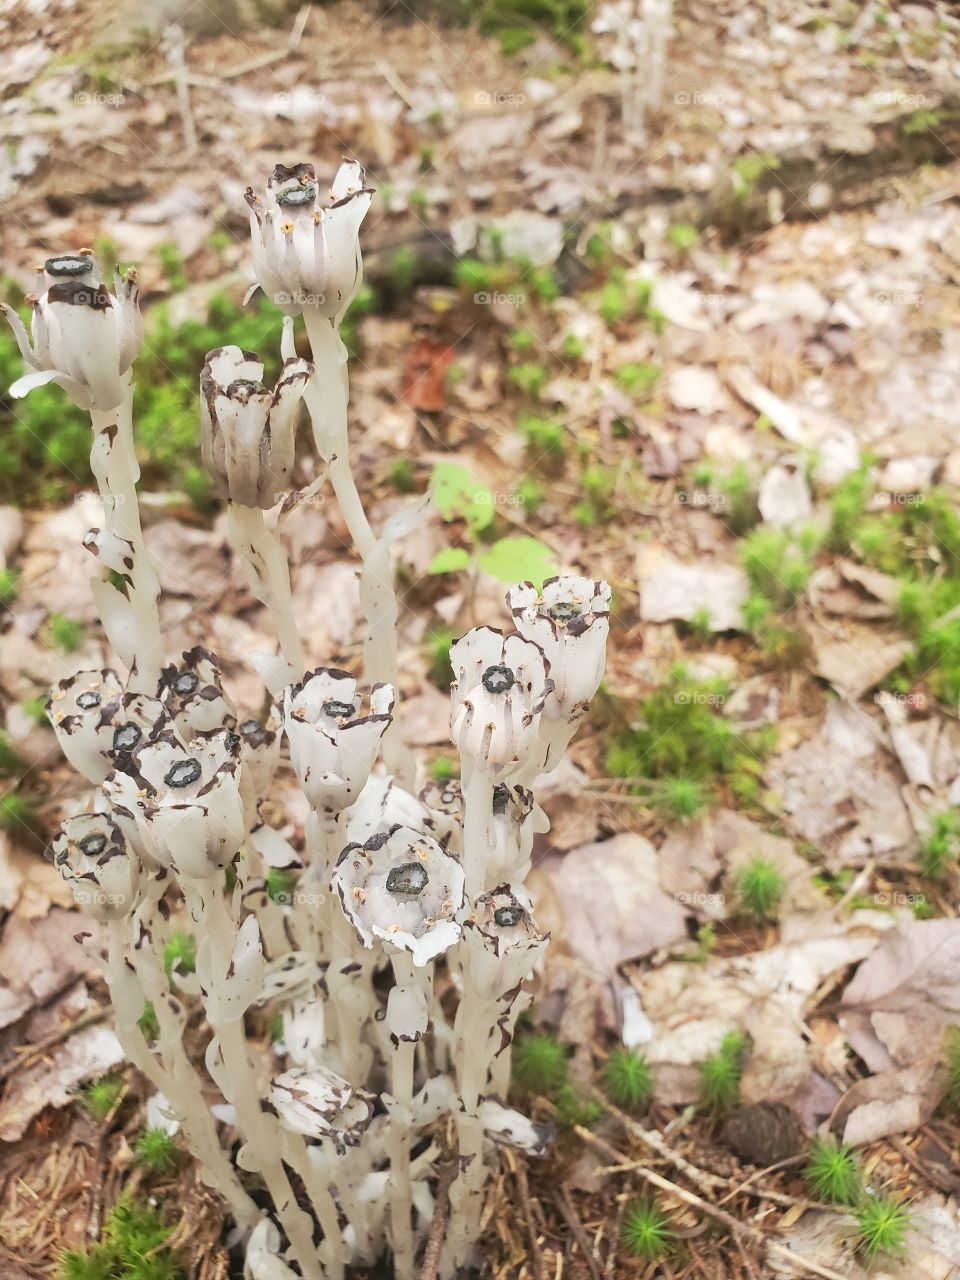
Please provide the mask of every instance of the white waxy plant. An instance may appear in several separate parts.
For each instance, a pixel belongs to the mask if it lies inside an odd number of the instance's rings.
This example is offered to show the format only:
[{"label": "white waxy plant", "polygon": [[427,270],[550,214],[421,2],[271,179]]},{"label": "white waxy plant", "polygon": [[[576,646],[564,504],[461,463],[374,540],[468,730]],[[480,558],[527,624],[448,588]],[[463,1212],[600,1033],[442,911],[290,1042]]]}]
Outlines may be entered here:
[{"label": "white waxy plant", "polygon": [[[275,630],[278,652],[250,656],[267,687],[257,709],[234,705],[215,655],[200,645],[179,656],[163,652],[156,574],[144,547],[137,506],[131,368],[141,338],[135,275],[108,291],[86,251],[46,261],[35,298],[32,337],[8,311],[30,372],[12,388],[15,395],[54,381],[92,415],[91,463],[104,505],[104,525],[83,539],[106,573],[91,580],[116,666],[82,671],[52,689],[47,712],[63,750],[88,785],[87,811],[67,819],[48,850],[79,904],[101,926],[87,944],[100,949],[121,1043],[245,1235],[247,1280],[339,1280],[390,1251],[397,1280],[412,1280],[432,1220],[439,1164],[456,1159],[439,1274],[448,1280],[475,1261],[491,1154],[498,1142],[540,1156],[550,1135],[507,1106],[512,1036],[531,995],[525,986],[547,947],[524,887],[536,835],[549,827],[534,798],[536,777],[557,765],[602,678],[610,596],[607,584],[575,575],[510,589],[515,632],[478,626],[452,645],[451,736],[461,755],[461,781],[415,783],[414,759],[399,737],[398,605],[393,583],[392,546],[424,518],[426,501],[416,501],[373,532],[349,466],[346,356],[339,325],[362,280],[358,232],[372,195],[357,162],[345,161],[324,204],[312,165],[276,166],[263,199],[248,194],[258,286],[284,313],[280,379],[267,389],[259,356],[230,346],[209,353],[199,381],[199,446],[214,487],[226,501],[233,546]],[[278,518],[329,480],[358,557],[367,686],[354,673],[330,666],[308,670]],[[283,833],[272,788],[278,769],[299,781],[309,812],[301,840]],[[309,490],[293,490],[299,401],[309,411],[318,458]],[[185,928],[197,936],[195,969],[164,966],[165,947]],[[202,1063],[188,1055],[183,1036],[188,1019],[209,1028]],[[231,1108],[232,1144],[206,1104],[217,1088]],[[270,1048],[255,1034],[273,1014],[283,1033]],[[297,356],[293,324],[302,316],[311,355]]]}]

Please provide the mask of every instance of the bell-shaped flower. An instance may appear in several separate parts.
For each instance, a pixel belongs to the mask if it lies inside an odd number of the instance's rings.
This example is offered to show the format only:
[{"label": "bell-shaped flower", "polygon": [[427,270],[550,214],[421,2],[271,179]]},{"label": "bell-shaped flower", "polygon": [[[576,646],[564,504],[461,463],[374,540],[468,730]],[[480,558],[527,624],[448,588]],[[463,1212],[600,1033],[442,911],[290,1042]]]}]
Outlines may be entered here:
[{"label": "bell-shaped flower", "polygon": [[296,1066],[310,1070],[322,1067],[327,1045],[325,1003],[319,994],[314,993],[296,999],[284,1006],[282,1013],[283,1043],[288,1059]]},{"label": "bell-shaped flower", "polygon": [[541,648],[549,664],[554,688],[545,705],[544,718],[552,720],[562,720],[575,725],[582,718],[602,679],[609,626],[610,587],[605,581],[572,575],[549,578],[539,592],[528,582],[509,589],[506,599],[518,632]]},{"label": "bell-shaped flower", "polygon": [[297,414],[305,383],[313,372],[313,364],[303,359],[287,359],[273,391],[263,386],[263,365],[255,355],[233,345],[208,352],[201,376],[201,448],[203,464],[221,495],[239,505],[269,509],[289,491],[294,467]]},{"label": "bell-shaped flower", "polygon": [[135,772],[133,764],[133,753],[140,746],[154,739],[163,731],[177,733],[164,705],[159,699],[146,694],[126,693],[105,712],[101,731],[108,756],[114,768],[128,773]]},{"label": "bell-shaped flower", "polygon": [[330,320],[340,318],[358,291],[363,277],[359,241],[359,227],[369,207],[373,192],[365,187],[365,172],[357,161],[345,160],[337,172],[330,192],[331,204],[322,207],[314,168],[311,164],[277,165],[269,180],[265,200],[248,188],[244,196],[251,210],[250,225],[255,274],[263,293],[287,315],[297,315],[311,307]]},{"label": "bell-shaped flower", "polygon": [[52,687],[46,706],[47,715],[63,752],[70,764],[92,783],[101,783],[114,766],[109,754],[108,726],[123,693],[123,687],[115,671],[107,668],[96,670],[82,670]]},{"label": "bell-shaped flower", "polygon": [[101,921],[122,918],[130,914],[138,900],[142,871],[138,855],[128,845],[118,825],[106,814],[86,813],[65,820],[46,852],[71,890],[78,905],[94,918]]},{"label": "bell-shaped flower", "polygon": [[553,683],[548,674],[550,669],[539,646],[515,633],[505,636],[497,629],[478,626],[451,645],[450,658],[455,678],[452,687],[451,737],[463,757],[495,778],[504,778],[525,765],[536,748],[538,719]]},{"label": "bell-shaped flower", "polygon": [[241,770],[240,779],[241,794],[243,799],[246,824],[249,830],[256,824],[259,804],[267,795],[279,762],[281,745],[282,722],[278,707],[271,703],[268,713],[262,719],[248,718],[240,721],[237,727],[240,743]]},{"label": "bell-shaped flower", "polygon": [[421,828],[429,818],[424,807],[417,798],[399,786],[390,774],[380,775],[370,775],[357,800],[343,815],[347,842],[363,844],[370,836],[387,831],[399,824]]},{"label": "bell-shaped flower", "polygon": [[275,1001],[288,1001],[306,998],[323,990],[323,972],[315,957],[304,951],[290,951],[266,963],[262,993],[258,1003],[265,1004]]},{"label": "bell-shaped flower", "polygon": [[198,733],[205,733],[223,727],[233,729],[236,725],[237,711],[223,687],[219,661],[213,653],[200,645],[182,654],[180,664],[164,668],[161,674],[161,697],[180,735],[186,740]]},{"label": "bell-shaped flower", "polygon": [[283,715],[292,764],[311,807],[328,815],[336,814],[356,802],[367,780],[378,753],[380,741],[390,721],[394,700],[394,688],[389,684],[374,685],[370,697],[370,714],[360,717],[361,698],[357,691],[357,680],[348,672],[331,668],[319,668],[285,691]]},{"label": "bell-shaped flower", "polygon": [[318,1068],[310,1070],[294,1067],[273,1078],[269,1092],[269,1100],[276,1110],[281,1125],[288,1130],[317,1140],[330,1138],[339,1154],[343,1154],[347,1147],[356,1146],[373,1118],[374,1096],[363,1089],[352,1087],[349,1082],[331,1071]]},{"label": "bell-shaped flower", "polygon": [[161,732],[155,740],[138,747],[133,756],[136,778],[116,770],[104,781],[104,790],[111,801],[133,812],[150,858],[162,866],[172,866],[178,874],[202,880],[224,868],[237,853],[245,833],[239,782],[239,736],[223,729],[195,736],[186,746],[170,731]]},{"label": "bell-shaped flower", "polygon": [[464,922],[463,942],[460,951],[465,981],[482,999],[496,1001],[505,998],[511,1002],[519,986],[535,967],[546,948],[550,936],[537,928],[525,904],[508,884],[501,884],[477,898]]},{"label": "bell-shaped flower", "polygon": [[246,1245],[243,1276],[245,1280],[299,1280],[299,1275],[282,1260],[282,1244],[279,1230],[269,1218],[263,1217],[254,1228]]},{"label": "bell-shaped flower", "polygon": [[462,855],[463,796],[459,779],[431,780],[418,794],[427,815],[422,825],[446,848],[458,856]]},{"label": "bell-shaped flower", "polygon": [[555,1136],[554,1125],[535,1123],[515,1110],[505,1107],[493,1097],[483,1099],[479,1111],[485,1131],[495,1142],[521,1151],[529,1155],[539,1157],[547,1154]]},{"label": "bell-shaped flower", "polygon": [[92,255],[84,250],[47,259],[40,280],[42,291],[34,300],[30,337],[18,315],[9,307],[2,307],[30,371],[9,388],[15,399],[46,383],[57,382],[79,408],[105,412],[117,407],[125,397],[129,383],[127,373],[139,349],[142,336],[136,272],[131,271],[122,279],[117,275],[113,295],[102,282]]},{"label": "bell-shaped flower", "polygon": [[492,821],[489,828],[492,839],[484,870],[484,881],[488,886],[514,880],[523,883],[529,870],[536,828],[534,796],[532,792],[520,786],[497,783],[493,790],[492,805]]},{"label": "bell-shaped flower", "polygon": [[390,950],[410,952],[414,964],[421,967],[442,954],[457,942],[462,932],[458,917],[464,905],[464,873],[460,862],[423,831],[398,825],[389,832],[375,835],[361,845],[349,845],[341,852],[331,883],[363,947],[372,948],[378,940]]}]

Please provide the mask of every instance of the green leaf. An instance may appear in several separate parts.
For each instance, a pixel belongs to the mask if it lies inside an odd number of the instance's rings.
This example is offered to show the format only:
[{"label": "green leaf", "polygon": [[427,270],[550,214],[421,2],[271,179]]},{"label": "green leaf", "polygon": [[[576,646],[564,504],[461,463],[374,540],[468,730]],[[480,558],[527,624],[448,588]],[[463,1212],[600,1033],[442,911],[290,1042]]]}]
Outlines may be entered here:
[{"label": "green leaf", "polygon": [[469,565],[470,559],[469,553],[464,548],[449,547],[440,551],[435,557],[428,570],[428,574],[435,575],[454,572],[464,569]]},{"label": "green leaf", "polygon": [[511,584],[529,580],[539,588],[545,579],[556,571],[553,553],[545,544],[530,536],[508,536],[492,544],[479,560],[479,566],[483,571],[500,581]]},{"label": "green leaf", "polygon": [[460,517],[464,519],[475,534],[491,524],[494,513],[493,494],[465,468],[457,464],[444,462],[436,465],[431,475],[430,484],[437,509],[446,521]]}]

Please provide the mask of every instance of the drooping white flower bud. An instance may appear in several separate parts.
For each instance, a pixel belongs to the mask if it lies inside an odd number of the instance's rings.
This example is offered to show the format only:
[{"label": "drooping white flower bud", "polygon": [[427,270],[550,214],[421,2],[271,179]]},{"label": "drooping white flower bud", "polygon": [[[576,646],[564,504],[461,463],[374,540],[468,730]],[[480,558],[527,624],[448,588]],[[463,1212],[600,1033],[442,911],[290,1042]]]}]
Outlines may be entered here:
[{"label": "drooping white flower bud", "polygon": [[203,463],[221,496],[246,507],[272,508],[289,490],[294,467],[297,413],[306,380],[313,374],[313,365],[304,359],[287,359],[273,391],[263,386],[263,365],[253,354],[233,345],[208,352],[201,377],[201,447]]},{"label": "drooping white flower bud", "polygon": [[237,853],[245,834],[242,803],[239,787],[239,737],[224,729],[195,736],[186,746],[170,731],[160,733],[155,740],[139,747],[132,755],[136,778],[116,770],[104,781],[104,791],[110,799],[133,813],[149,856],[161,866],[171,866],[180,874],[203,880],[225,867]]},{"label": "drooping white flower bud", "polygon": [[122,918],[130,914],[138,900],[141,875],[140,861],[133,849],[129,847],[118,825],[105,814],[89,813],[66,819],[47,850],[47,856],[52,861],[71,890],[78,905],[94,918],[102,921]]},{"label": "drooping white flower bud", "polygon": [[357,800],[344,814],[347,842],[362,844],[372,835],[388,831],[397,824],[420,828],[427,822],[428,816],[424,806],[412,795],[397,784],[391,775],[370,775]]},{"label": "drooping white flower bud", "polygon": [[610,587],[605,581],[571,575],[549,578],[540,592],[528,582],[509,589],[506,598],[518,632],[541,648],[547,660],[554,687],[544,706],[544,717],[576,724],[586,711],[602,679],[609,623]]},{"label": "drooping white flower bud", "polygon": [[537,928],[526,906],[508,884],[502,884],[477,898],[464,922],[463,944],[461,952],[465,981],[483,998],[489,1000],[512,999],[518,987],[533,970],[546,948],[550,937]]},{"label": "drooping white flower bud", "polygon": [[241,741],[240,746],[241,767],[240,784],[244,807],[246,826],[250,829],[256,824],[259,804],[267,795],[277,768],[280,756],[282,722],[279,710],[272,702],[268,712],[261,720],[251,717],[240,721],[236,729]]},{"label": "drooping white flower bud", "polygon": [[101,783],[114,766],[107,752],[109,748],[103,730],[113,714],[106,709],[118,705],[124,689],[115,671],[106,668],[98,670],[81,670],[71,677],[62,680],[51,690],[46,707],[47,715],[66,758],[91,783]]},{"label": "drooping white flower bud", "polygon": [[459,779],[449,779],[442,781],[433,780],[420,791],[420,800],[427,813],[424,826],[443,846],[458,856],[462,855],[463,844],[462,833],[463,811],[463,797]]},{"label": "drooping white flower bud", "polygon": [[355,678],[345,671],[332,668],[319,668],[285,691],[283,707],[284,724],[290,747],[291,761],[311,807],[329,815],[339,813],[357,800],[375,762],[382,736],[390,722],[395,697],[392,685],[375,685],[370,694],[370,715],[359,716],[361,701]]},{"label": "drooping white flower bud", "polygon": [[492,840],[485,866],[484,882],[489,885],[513,881],[523,882],[529,870],[535,830],[533,793],[521,787],[500,783],[493,788],[491,830]]},{"label": "drooping white flower bud", "polygon": [[554,682],[548,677],[549,667],[539,646],[514,632],[505,637],[498,629],[479,626],[452,644],[449,656],[455,677],[452,687],[451,738],[463,756],[495,778],[505,778],[524,766],[537,745],[537,720]]},{"label": "drooping white flower bud", "polygon": [[357,161],[345,160],[340,166],[330,191],[331,204],[323,208],[313,165],[306,163],[276,166],[268,184],[265,201],[249,188],[244,196],[251,210],[250,222],[254,267],[261,290],[284,314],[297,315],[311,307],[330,320],[341,317],[359,289],[363,277],[358,232],[374,193],[364,186],[365,172]]},{"label": "drooping white flower bud", "polygon": [[298,1280],[298,1274],[281,1259],[281,1237],[276,1225],[267,1217],[260,1220],[254,1228],[247,1243],[244,1264],[244,1280]]},{"label": "drooping white flower bud", "polygon": [[16,399],[47,383],[56,381],[80,408],[107,412],[121,403],[127,391],[127,373],[139,349],[142,337],[136,272],[130,271],[123,279],[115,277],[116,294],[111,294],[102,282],[92,255],[85,251],[47,259],[40,279],[45,289],[35,300],[30,338],[16,313],[9,306],[2,307],[17,339],[22,356],[32,371],[16,381],[9,390]]},{"label": "drooping white flower bud", "polygon": [[224,690],[219,661],[215,654],[200,645],[182,653],[180,664],[166,667],[161,674],[161,697],[180,735],[186,740],[198,733],[205,733],[223,727],[233,729],[236,725],[237,713],[232,701]]},{"label": "drooping white flower bud", "polygon": [[340,855],[331,883],[364,948],[372,948],[378,940],[390,949],[409,952],[416,966],[425,965],[456,943],[462,932],[457,918],[464,904],[464,872],[458,860],[422,831],[398,825],[386,834],[373,835],[362,845],[348,845]]},{"label": "drooping white flower bud", "polygon": [[282,1126],[293,1132],[315,1139],[330,1139],[339,1153],[343,1154],[348,1147],[357,1145],[373,1117],[373,1096],[364,1090],[352,1087],[346,1080],[330,1071],[319,1068],[308,1070],[297,1067],[288,1070],[275,1077],[270,1087],[269,1098],[276,1110]]}]

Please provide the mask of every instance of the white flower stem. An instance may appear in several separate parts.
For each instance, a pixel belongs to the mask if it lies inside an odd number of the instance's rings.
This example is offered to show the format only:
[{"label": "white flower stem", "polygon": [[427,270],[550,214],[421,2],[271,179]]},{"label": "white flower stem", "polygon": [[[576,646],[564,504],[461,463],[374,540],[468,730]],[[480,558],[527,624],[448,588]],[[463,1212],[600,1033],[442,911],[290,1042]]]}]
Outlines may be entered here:
[{"label": "white flower stem", "polygon": [[296,623],[291,589],[288,559],[278,534],[267,527],[262,510],[256,507],[248,507],[231,501],[227,503],[229,536],[242,561],[248,582],[255,596],[271,615],[283,656],[293,669],[296,679],[301,679],[305,670],[305,658]]},{"label": "white flower stem", "polygon": [[[340,337],[339,326],[323,317],[315,308],[304,309],[304,320],[316,371],[305,387],[304,398],[310,414],[318,452],[329,464],[329,476],[344,521],[367,574],[367,590],[360,593],[373,605],[365,613],[366,633],[364,648],[366,674],[371,683],[391,683],[399,695],[398,606],[388,548],[380,548],[368,520],[350,467],[347,407],[349,396],[346,351]],[[399,717],[395,718],[384,734],[381,750],[388,769],[407,788],[414,782],[414,759],[400,737]]]},{"label": "white flower stem", "polygon": [[[223,1195],[240,1226],[252,1227],[261,1215],[253,1201],[244,1191],[218,1140],[211,1115],[203,1102],[199,1078],[189,1063],[179,1034],[165,1004],[166,989],[159,993],[139,962],[136,972],[145,993],[151,998],[161,1031],[162,1049],[174,1059],[171,1069],[164,1068],[155,1058],[139,1025],[125,1026],[117,1019],[116,1032],[125,1053],[137,1068],[166,1099],[179,1123],[190,1150],[203,1167],[205,1180]],[[120,988],[131,951],[128,920],[114,920],[109,923],[108,945],[109,949],[106,976],[112,997]],[[133,952],[133,959],[146,958],[146,952]]]},{"label": "white flower stem", "polygon": [[[394,1255],[394,1273],[396,1280],[413,1280],[414,1254],[414,1240],[412,1226],[411,1132],[414,1083],[415,1042],[401,1040],[394,1048],[391,1063],[391,1091],[394,1105],[388,1109],[390,1122],[387,1139],[390,1159],[391,1233]],[[395,980],[398,986],[419,985],[410,956],[396,953],[392,958]]]},{"label": "white flower stem", "polygon": [[130,571],[129,604],[134,653],[134,662],[128,686],[132,691],[156,693],[163,656],[163,647],[158,614],[159,582],[145,548],[140,520],[137,489],[140,472],[134,445],[132,419],[133,389],[131,385],[118,408],[106,412],[90,410],[94,436],[90,460],[103,505],[106,530],[129,542],[132,548],[133,565]]},{"label": "white flower stem", "polygon": [[493,802],[494,782],[489,774],[475,765],[469,766],[464,760],[463,797],[463,861],[467,899],[477,898],[484,890],[486,867],[491,847],[491,831],[493,816]]},{"label": "white flower stem", "polygon": [[324,1267],[329,1280],[343,1280],[345,1268],[342,1234],[337,1207],[328,1181],[319,1163],[312,1161],[306,1145],[302,1138],[287,1131],[282,1131],[283,1158],[293,1168],[304,1184],[312,1206],[320,1222],[324,1235],[320,1250],[324,1257]]},{"label": "white flower stem", "polygon": [[[249,1060],[243,1014],[239,1018],[224,1020],[210,1018],[212,1028],[218,1040],[224,1067],[221,1086],[228,1100],[236,1108],[238,1124],[246,1139],[247,1149],[265,1184],[305,1280],[326,1280],[313,1244],[311,1218],[299,1208],[280,1154],[276,1120],[262,1110],[256,1072]],[[238,924],[224,902],[222,886],[213,879],[205,883],[203,892],[184,878],[182,886],[194,919],[206,933],[211,953],[224,957],[232,954]],[[215,978],[212,973],[204,976],[211,981]]]}]

